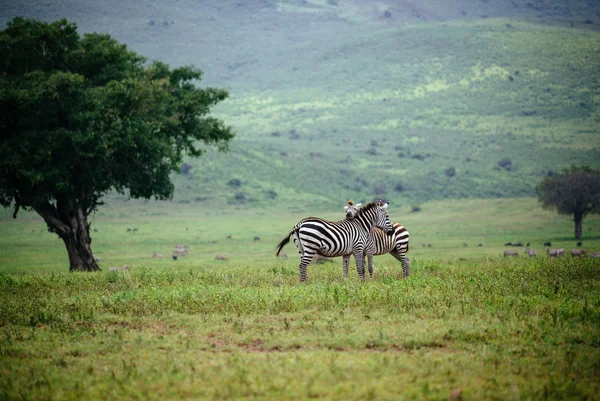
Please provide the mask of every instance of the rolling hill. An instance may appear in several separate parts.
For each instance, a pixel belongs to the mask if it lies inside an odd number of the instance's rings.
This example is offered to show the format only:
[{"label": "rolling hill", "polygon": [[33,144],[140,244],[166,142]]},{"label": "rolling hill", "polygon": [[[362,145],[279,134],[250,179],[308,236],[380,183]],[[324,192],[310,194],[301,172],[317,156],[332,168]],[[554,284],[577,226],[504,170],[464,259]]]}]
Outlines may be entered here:
[{"label": "rolling hill", "polygon": [[485,198],[533,196],[540,179],[575,163],[600,168],[600,4],[584,1],[436,1],[280,0],[196,2],[190,0],[170,1],[92,2],[69,0],[53,2],[26,1],[1,3],[0,25],[17,15],[51,21],[63,17],[77,22],[82,32],[107,32],[140,54],[177,66],[191,63],[206,72],[201,84],[229,89],[230,99],[216,107],[213,112],[235,128],[237,135],[226,155],[209,149],[201,159],[187,160],[189,172],[176,175],[176,201],[203,205],[224,199],[241,208],[270,206],[294,210],[340,206],[346,199],[365,200],[380,197],[410,205],[436,199]]}]

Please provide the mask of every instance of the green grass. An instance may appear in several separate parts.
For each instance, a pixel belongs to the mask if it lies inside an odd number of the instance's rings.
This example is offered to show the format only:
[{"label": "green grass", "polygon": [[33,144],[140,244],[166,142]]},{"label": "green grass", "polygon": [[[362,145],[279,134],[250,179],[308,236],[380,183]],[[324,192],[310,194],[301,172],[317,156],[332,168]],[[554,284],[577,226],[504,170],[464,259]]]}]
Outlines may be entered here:
[{"label": "green grass", "polygon": [[[307,284],[299,284],[297,254],[292,244],[285,248],[288,260],[274,259],[273,248],[303,214],[292,211],[267,212],[230,207],[204,209],[188,204],[141,202],[109,203],[95,216],[92,246],[104,271],[91,274],[69,273],[63,244],[52,234],[40,231],[43,222],[33,214],[23,213],[14,221],[7,210],[0,217],[0,399],[310,399],[449,399],[462,393],[462,399],[593,399],[600,389],[596,378],[600,371],[600,265],[596,258],[548,258],[543,256],[545,240],[569,250],[575,247],[570,219],[541,209],[533,199],[442,201],[423,203],[421,212],[409,213],[409,206],[391,204],[391,219],[402,222],[411,232],[411,277],[403,281],[399,263],[388,255],[374,258],[375,276],[362,284],[352,268],[348,279],[343,280],[341,261],[309,266]],[[542,254],[537,258],[502,259],[503,242],[528,241]],[[584,249],[600,250],[600,219],[592,215],[584,220]],[[177,242],[190,246],[190,255],[174,262],[167,257]],[[331,219],[343,217],[342,203],[338,209],[314,213]],[[130,265],[130,271],[109,271],[108,266]],[[216,253],[224,253],[230,260],[214,261]],[[165,260],[151,259],[152,252],[163,253]],[[138,228],[137,233],[127,233],[126,228]]]},{"label": "green grass", "polygon": [[402,280],[394,263],[378,266],[376,278],[363,284],[354,279],[342,280],[339,266],[332,265],[310,269],[310,284],[298,285],[296,271],[281,265],[265,268],[257,264],[220,269],[191,266],[187,269],[143,268],[124,273],[68,274],[11,277],[3,275],[0,284],[0,387],[4,399],[132,399],[239,399],[447,399],[452,392],[461,391],[464,399],[591,399],[599,389],[595,378],[599,372],[600,276],[598,263],[589,259],[553,261],[545,259],[504,262],[500,260],[471,264],[429,262],[415,264],[411,279]]}]

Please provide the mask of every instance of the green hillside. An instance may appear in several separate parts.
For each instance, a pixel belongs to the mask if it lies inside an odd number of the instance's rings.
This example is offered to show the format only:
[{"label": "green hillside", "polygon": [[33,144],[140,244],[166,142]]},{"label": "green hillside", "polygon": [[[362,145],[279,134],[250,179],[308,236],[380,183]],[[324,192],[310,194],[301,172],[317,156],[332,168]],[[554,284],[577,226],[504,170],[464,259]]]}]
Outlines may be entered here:
[{"label": "green hillside", "polygon": [[512,1],[509,5],[483,1],[375,2],[347,1],[220,1],[214,5],[182,0],[161,2],[140,1],[84,3],[70,0],[47,4],[30,1],[4,4],[1,23],[16,15],[52,20],[63,17],[76,21],[82,31],[106,31],[143,55],[175,65],[194,64],[206,73],[202,84],[228,88],[231,98],[213,111],[236,129],[237,135],[227,155],[209,150],[203,158],[187,161],[192,167],[188,174],[176,176],[176,201],[199,203],[222,200],[247,207],[274,205],[297,209],[338,206],[342,199],[369,200],[377,196],[411,204],[443,198],[480,198],[532,196],[540,179],[573,163],[600,167],[600,32],[600,6],[584,1]]}]

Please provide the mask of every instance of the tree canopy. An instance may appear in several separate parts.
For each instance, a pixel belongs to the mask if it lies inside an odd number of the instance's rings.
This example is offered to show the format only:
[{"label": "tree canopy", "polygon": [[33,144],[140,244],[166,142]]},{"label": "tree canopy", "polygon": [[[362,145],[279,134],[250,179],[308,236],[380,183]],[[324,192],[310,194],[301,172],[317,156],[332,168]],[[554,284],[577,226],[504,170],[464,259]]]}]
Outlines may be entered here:
[{"label": "tree canopy", "polygon": [[[91,242],[87,217],[100,203],[101,197],[109,191],[127,192],[134,198],[170,199],[175,189],[170,179],[171,172],[177,171],[184,155],[200,156],[204,150],[203,145],[213,145],[224,151],[235,134],[223,122],[210,116],[210,108],[228,96],[225,90],[213,88],[199,88],[196,84],[202,77],[201,71],[191,66],[172,69],[160,62],[150,63],[106,34],[92,33],[79,36],[76,24],[64,20],[48,23],[15,17],[0,34],[0,171],[0,204],[6,207],[15,206],[15,218],[20,207],[31,208],[43,217],[51,231],[56,232],[61,238],[75,240],[82,246],[81,240]],[[71,269],[96,270],[97,266],[86,261],[74,260],[69,249]],[[84,259],[91,259],[91,249]]]},{"label": "tree canopy", "polygon": [[538,198],[544,208],[551,209],[556,209],[558,213],[562,214],[573,215],[575,223],[575,237],[579,239],[582,234],[582,220],[587,214],[594,213],[600,213],[600,172],[593,170],[588,167],[583,167],[571,166],[561,174],[548,177],[542,181],[538,188]]}]

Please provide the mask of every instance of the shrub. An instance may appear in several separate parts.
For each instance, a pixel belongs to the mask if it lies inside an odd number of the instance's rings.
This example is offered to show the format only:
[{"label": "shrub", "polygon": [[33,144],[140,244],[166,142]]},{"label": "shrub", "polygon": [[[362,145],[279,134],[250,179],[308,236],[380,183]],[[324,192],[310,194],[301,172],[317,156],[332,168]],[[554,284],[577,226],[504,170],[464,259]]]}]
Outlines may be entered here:
[{"label": "shrub", "polygon": [[456,172],[456,169],[454,167],[450,167],[446,169],[445,168],[444,173],[447,175],[445,176],[451,177],[455,176]]},{"label": "shrub", "polygon": [[403,183],[400,182],[395,185],[394,190],[397,192],[402,192],[406,189]]},{"label": "shrub", "polygon": [[508,171],[512,171],[514,168],[514,166],[511,159],[510,160],[509,156],[498,161],[498,166]]},{"label": "shrub", "polygon": [[272,190],[269,190],[265,192],[265,195],[267,199],[274,199],[278,197],[278,193]]},{"label": "shrub", "polygon": [[238,179],[232,179],[228,181],[227,185],[233,188],[239,188],[241,185],[241,181]]}]

